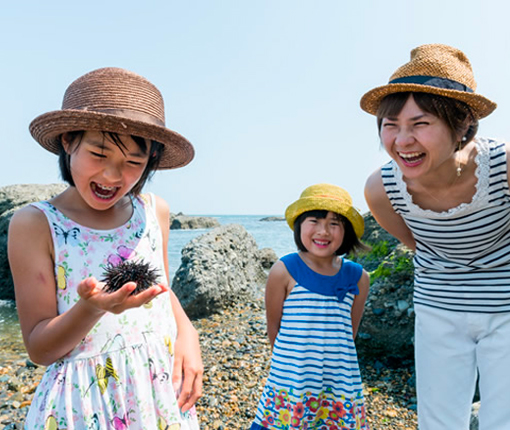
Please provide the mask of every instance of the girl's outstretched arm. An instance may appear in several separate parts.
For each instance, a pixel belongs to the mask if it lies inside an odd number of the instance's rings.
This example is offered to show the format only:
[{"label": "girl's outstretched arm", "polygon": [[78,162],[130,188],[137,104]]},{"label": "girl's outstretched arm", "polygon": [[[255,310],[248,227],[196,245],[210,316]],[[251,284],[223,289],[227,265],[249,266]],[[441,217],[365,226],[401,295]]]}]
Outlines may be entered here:
[{"label": "girl's outstretched arm", "polygon": [[[174,351],[174,367],[172,379],[174,390],[179,393],[178,404],[182,411],[184,412],[191,408],[202,395],[202,381],[204,368],[201,356],[198,333],[187,316],[175,294],[170,289],[170,296],[173,313],[176,321],[178,331]],[[156,206],[159,223],[162,231],[163,241],[163,254],[167,279],[169,280],[168,255],[168,242],[170,227],[170,213],[168,205],[164,200],[156,195]]]},{"label": "girl's outstretched arm", "polygon": [[283,304],[288,295],[295,284],[293,280],[282,261],[278,260],[271,269],[266,283],[265,294],[265,300],[267,327],[267,334],[272,348],[273,346],[280,327],[283,308]]},{"label": "girl's outstretched arm", "polygon": [[407,226],[401,216],[395,212],[388,198],[382,181],[380,168],[368,178],[365,187],[365,198],[371,212],[378,224],[389,233],[409,248],[414,251],[416,247],[416,244],[412,233]]},{"label": "girl's outstretched arm", "polygon": [[358,282],[359,294],[355,296],[351,311],[351,315],[353,334],[353,339],[355,339],[358,331],[361,320],[364,310],[365,303],[368,296],[370,283],[370,279],[368,274],[364,269]]},{"label": "girl's outstretched arm", "polygon": [[57,306],[53,243],[49,226],[44,214],[35,208],[28,206],[16,212],[10,222],[8,238],[8,256],[14,283],[17,308],[24,341],[29,356],[36,363],[48,365],[63,357],[74,348],[88,333],[106,311],[119,313],[128,308],[142,305],[150,300],[156,295],[167,290],[167,286],[155,286],[135,296],[129,296],[135,284],[127,284],[112,295],[102,292],[102,284],[93,278],[87,278],[79,284],[78,288],[81,298],[73,307],[63,314],[58,314]]}]

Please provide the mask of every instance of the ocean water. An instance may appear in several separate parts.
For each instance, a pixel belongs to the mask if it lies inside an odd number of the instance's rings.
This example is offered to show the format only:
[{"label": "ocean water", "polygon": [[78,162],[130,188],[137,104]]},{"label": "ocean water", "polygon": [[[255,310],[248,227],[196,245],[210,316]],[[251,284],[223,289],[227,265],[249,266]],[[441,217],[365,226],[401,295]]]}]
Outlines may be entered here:
[{"label": "ocean water", "polygon": [[[285,221],[261,221],[266,215],[204,215],[215,218],[219,221],[221,225],[234,224],[239,224],[245,227],[248,232],[253,236],[259,248],[272,248],[279,257],[295,250],[296,248],[293,239],[293,234]],[[195,230],[170,230],[168,249],[169,259],[169,271],[172,279],[180,265],[181,259],[181,250],[190,240],[210,230],[208,229],[199,229]],[[0,341],[4,338],[21,338],[20,330],[15,307],[13,302],[5,301],[0,301]]]}]

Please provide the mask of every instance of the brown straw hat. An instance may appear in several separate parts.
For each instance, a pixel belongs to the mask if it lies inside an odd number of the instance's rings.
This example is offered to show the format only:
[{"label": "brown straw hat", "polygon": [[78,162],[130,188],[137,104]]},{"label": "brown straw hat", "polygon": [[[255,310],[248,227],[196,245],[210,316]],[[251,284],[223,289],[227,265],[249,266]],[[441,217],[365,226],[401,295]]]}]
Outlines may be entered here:
[{"label": "brown straw hat", "polygon": [[390,78],[388,84],[371,90],[362,97],[360,103],[362,109],[371,114],[376,115],[381,99],[390,94],[400,92],[422,92],[435,94],[459,100],[471,107],[475,116],[479,119],[487,116],[494,111],[497,105],[488,99],[474,92],[477,88],[470,62],[463,52],[455,48],[441,44],[429,44],[420,46],[412,50],[410,61],[399,68]]},{"label": "brown straw hat", "polygon": [[344,216],[350,221],[358,238],[362,237],[364,230],[364,221],[362,216],[352,203],[352,199],[348,192],[340,187],[334,185],[322,183],[307,187],[302,193],[299,199],[287,207],[285,215],[288,224],[293,231],[294,229],[294,223],[298,216],[306,212],[314,210],[327,210]]},{"label": "brown straw hat", "polygon": [[182,167],[189,163],[194,158],[194,149],[190,142],[179,134],[165,127],[164,101],[161,94],[155,86],[142,76],[120,68],[101,68],[85,74],[70,84],[65,93],[61,110],[49,112],[39,116],[32,121],[29,128],[33,138],[49,151],[58,154],[60,149],[60,137],[64,132],[93,130],[126,134],[156,141],[164,145],[164,149],[158,169],[168,169]]}]

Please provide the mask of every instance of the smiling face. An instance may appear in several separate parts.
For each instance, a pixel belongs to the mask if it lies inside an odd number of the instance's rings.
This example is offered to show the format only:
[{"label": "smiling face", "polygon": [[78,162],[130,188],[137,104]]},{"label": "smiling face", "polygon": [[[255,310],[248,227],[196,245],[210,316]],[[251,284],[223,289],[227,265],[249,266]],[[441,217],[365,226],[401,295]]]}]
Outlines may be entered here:
[{"label": "smiling face", "polygon": [[106,134],[94,131],[86,131],[81,138],[70,141],[63,137],[62,145],[70,157],[70,169],[75,187],[85,202],[93,209],[102,210],[110,208],[131,191],[143,174],[148,162],[148,148],[142,149],[129,135],[118,135],[119,140],[115,142]]},{"label": "smiling face", "polygon": [[307,216],[300,225],[300,236],[302,244],[310,255],[321,258],[329,258],[335,256],[343,241],[345,232],[343,224],[338,215],[332,212],[328,212],[325,218],[321,218],[314,216]]},{"label": "smiling face", "polygon": [[380,135],[383,146],[389,155],[396,161],[402,172],[404,177],[411,179],[426,176],[440,175],[443,171],[449,174],[455,170],[455,150],[457,143],[461,139],[461,135],[454,137],[452,131],[443,120],[421,109],[416,103],[412,95],[410,95],[399,113],[393,116],[383,117],[381,122]]}]

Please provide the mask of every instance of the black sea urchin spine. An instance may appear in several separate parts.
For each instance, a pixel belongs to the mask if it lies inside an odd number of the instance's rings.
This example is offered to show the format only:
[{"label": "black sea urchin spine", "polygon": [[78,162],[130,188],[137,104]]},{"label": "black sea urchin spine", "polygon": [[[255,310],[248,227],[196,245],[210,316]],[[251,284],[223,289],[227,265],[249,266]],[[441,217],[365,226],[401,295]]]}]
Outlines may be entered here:
[{"label": "black sea urchin spine", "polygon": [[151,267],[150,264],[142,261],[137,262],[133,261],[125,261],[115,266],[109,266],[105,271],[103,275],[104,277],[102,280],[106,285],[105,291],[109,293],[115,292],[128,282],[133,282],[137,285],[135,289],[130,295],[137,294],[147,289],[158,282],[158,270]]}]

